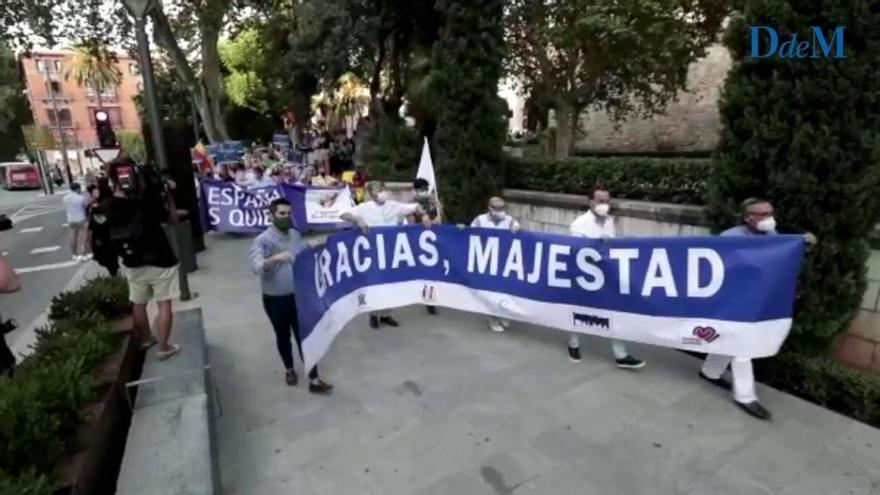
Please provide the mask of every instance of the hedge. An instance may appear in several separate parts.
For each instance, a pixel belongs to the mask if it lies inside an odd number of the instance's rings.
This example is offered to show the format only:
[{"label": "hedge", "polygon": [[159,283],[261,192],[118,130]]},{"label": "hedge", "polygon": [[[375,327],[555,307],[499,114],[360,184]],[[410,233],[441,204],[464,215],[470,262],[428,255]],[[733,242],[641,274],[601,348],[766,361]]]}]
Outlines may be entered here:
[{"label": "hedge", "polygon": [[791,352],[784,352],[770,359],[756,361],[756,372],[761,382],[829,409],[876,427],[880,428],[880,374],[851,368],[825,356],[817,357]]},{"label": "hedge", "polygon": [[608,188],[614,197],[638,200],[703,205],[707,200],[707,184],[711,171],[711,160],[690,158],[660,158],[640,156],[616,156],[612,157],[528,158],[508,158],[505,167],[505,188],[587,195],[598,185]]},{"label": "hedge", "polygon": [[127,301],[127,293],[119,294],[119,280],[101,277],[89,282],[80,290],[60,295],[55,301],[74,301],[81,306],[70,312],[70,306],[56,305],[53,316],[65,315],[36,330],[37,340],[32,353],[19,364],[13,378],[0,377],[0,492],[33,495],[51,494],[54,488],[57,465],[74,446],[76,432],[83,419],[83,410],[96,399],[99,384],[93,372],[117,348],[120,336],[111,332],[103,311],[121,307],[120,298]]},{"label": "hedge", "polygon": [[63,292],[53,297],[50,306],[50,319],[57,321],[63,319],[72,317],[90,312],[97,312],[109,320],[127,313],[130,309],[130,303],[128,299],[127,281],[123,277],[103,276],[98,276],[85,283],[82,287],[75,291]]}]

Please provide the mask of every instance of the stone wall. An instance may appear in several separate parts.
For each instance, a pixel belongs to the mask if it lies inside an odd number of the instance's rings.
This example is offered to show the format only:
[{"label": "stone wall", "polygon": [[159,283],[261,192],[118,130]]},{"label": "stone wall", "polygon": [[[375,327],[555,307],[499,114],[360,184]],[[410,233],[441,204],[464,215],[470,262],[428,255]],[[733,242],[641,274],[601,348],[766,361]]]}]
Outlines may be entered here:
[{"label": "stone wall", "polygon": [[[612,213],[616,216],[619,232],[628,236],[689,236],[709,234],[702,207],[696,206],[625,200],[614,200]],[[872,250],[868,263],[869,285],[864,295],[861,307],[848,332],[839,336],[835,343],[835,353],[839,360],[853,366],[880,371],[880,250]],[[509,213],[519,220],[525,229],[557,233],[565,233],[574,219],[587,209],[587,201],[584,196],[517,190],[505,190],[504,195],[507,201]]]},{"label": "stone wall", "polygon": [[678,100],[669,104],[664,114],[649,118],[629,118],[616,128],[604,111],[593,111],[581,115],[582,134],[575,147],[582,150],[609,152],[686,151],[712,151],[716,146],[721,128],[718,103],[723,84],[731,65],[731,58],[727,49],[719,44],[711,46],[705,57],[692,64],[689,69],[687,89],[679,93]]}]

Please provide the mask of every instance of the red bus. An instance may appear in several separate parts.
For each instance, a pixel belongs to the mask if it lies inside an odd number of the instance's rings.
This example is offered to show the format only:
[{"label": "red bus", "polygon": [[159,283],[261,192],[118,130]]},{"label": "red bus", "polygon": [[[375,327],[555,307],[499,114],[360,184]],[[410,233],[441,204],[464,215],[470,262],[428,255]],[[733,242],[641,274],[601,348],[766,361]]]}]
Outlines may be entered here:
[{"label": "red bus", "polygon": [[25,162],[6,162],[0,164],[0,184],[5,189],[39,189],[41,186],[40,176],[36,165]]}]

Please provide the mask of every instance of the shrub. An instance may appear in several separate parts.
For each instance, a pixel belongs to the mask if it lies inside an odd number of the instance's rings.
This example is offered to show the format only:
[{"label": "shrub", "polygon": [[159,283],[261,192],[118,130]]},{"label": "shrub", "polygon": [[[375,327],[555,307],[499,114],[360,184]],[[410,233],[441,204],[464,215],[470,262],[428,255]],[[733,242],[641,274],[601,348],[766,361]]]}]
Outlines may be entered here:
[{"label": "shrub", "polygon": [[110,319],[126,314],[130,311],[130,303],[128,297],[128,288],[125,279],[121,277],[99,276],[88,281],[77,291],[63,292],[53,297],[50,306],[50,319],[56,321],[67,318],[75,317],[91,311]]},{"label": "shrub", "polygon": [[0,378],[0,469],[14,475],[32,468],[48,474],[65,451],[80,421],[81,410],[94,399],[96,382],[92,375],[93,370],[114,348],[118,338],[109,332],[105,320],[94,315],[87,318],[60,321],[39,330],[34,352],[17,367],[15,379]]},{"label": "shrub", "polygon": [[[814,232],[820,243],[807,255],[802,272],[795,326],[784,349],[819,355],[827,351],[834,334],[845,329],[865,290],[865,262],[868,252],[866,240],[878,218],[880,207],[880,94],[875,87],[880,74],[880,11],[873,3],[851,0],[746,0],[739,14],[732,17],[725,40],[735,62],[724,86],[720,107],[723,125],[712,182],[711,219],[719,230],[733,223],[739,202],[750,196],[765,197],[773,202],[785,230]],[[846,26],[844,59],[822,57],[798,59],[777,58],[749,59],[749,25],[772,25],[784,40],[796,33],[799,39],[809,39],[811,26],[818,26],[827,34],[837,26]]]},{"label": "shrub", "polygon": [[14,477],[0,470],[0,494],[29,495],[54,495],[54,482],[51,477],[43,474],[39,474],[32,470],[26,472]]},{"label": "shrub", "polygon": [[676,158],[656,158],[636,156],[612,157],[533,158],[509,159],[506,168],[506,188],[585,195],[590,194],[597,184],[603,184],[616,197],[637,200],[694,204],[704,204],[706,200],[706,186],[711,170],[711,161],[704,159]]},{"label": "shrub", "polygon": [[756,361],[756,371],[762,382],[873,426],[880,428],[880,374],[857,370],[838,363],[827,357],[814,357],[788,351],[772,359]]}]

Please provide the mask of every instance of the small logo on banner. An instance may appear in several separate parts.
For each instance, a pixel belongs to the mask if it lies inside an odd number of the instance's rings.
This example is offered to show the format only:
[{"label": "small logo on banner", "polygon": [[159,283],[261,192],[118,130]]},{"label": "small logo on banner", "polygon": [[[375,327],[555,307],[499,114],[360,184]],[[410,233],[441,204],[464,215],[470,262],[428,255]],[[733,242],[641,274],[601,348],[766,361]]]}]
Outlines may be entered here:
[{"label": "small logo on banner", "polygon": [[422,293],[422,297],[423,301],[428,302],[436,302],[436,287],[431,285],[424,285]]},{"label": "small logo on banner", "polygon": [[713,327],[705,326],[696,326],[691,333],[692,336],[686,336],[682,338],[682,343],[690,345],[700,345],[712,343],[720,337],[720,335]]},{"label": "small logo on banner", "polygon": [[609,318],[591,314],[577,313],[572,313],[574,327],[584,327],[582,326],[610,329],[610,320]]},{"label": "small logo on banner", "polygon": [[366,295],[365,293],[361,293],[357,295],[358,299],[358,307],[363,307],[367,306]]}]

